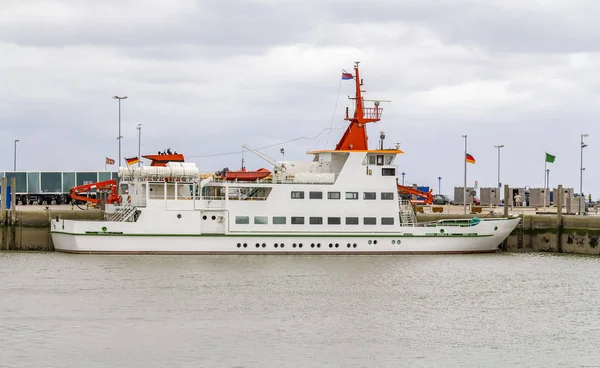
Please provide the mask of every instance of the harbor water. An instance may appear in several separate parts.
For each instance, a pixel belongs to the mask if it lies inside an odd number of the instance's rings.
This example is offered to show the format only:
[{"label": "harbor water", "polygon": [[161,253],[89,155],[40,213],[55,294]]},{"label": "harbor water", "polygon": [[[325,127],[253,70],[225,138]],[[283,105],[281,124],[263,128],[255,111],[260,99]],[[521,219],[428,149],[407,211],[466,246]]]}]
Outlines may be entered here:
[{"label": "harbor water", "polygon": [[0,252],[0,367],[337,367],[460,366],[464,367],[535,366],[597,366],[600,361],[600,308],[597,301],[600,294],[600,257],[530,253],[504,253],[483,255],[403,256],[109,256]]}]

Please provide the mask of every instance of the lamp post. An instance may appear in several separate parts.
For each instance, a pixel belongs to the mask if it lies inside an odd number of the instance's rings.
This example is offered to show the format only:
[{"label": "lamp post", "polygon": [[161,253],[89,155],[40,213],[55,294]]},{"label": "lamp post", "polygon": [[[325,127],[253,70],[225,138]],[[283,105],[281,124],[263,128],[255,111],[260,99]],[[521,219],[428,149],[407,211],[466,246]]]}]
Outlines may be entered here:
[{"label": "lamp post", "polygon": [[17,167],[17,142],[21,141],[19,139],[15,139],[14,142],[14,166],[13,171],[15,171],[16,173]]},{"label": "lamp post", "polygon": [[441,194],[441,181],[442,177],[441,176],[437,178],[438,180],[438,194]]},{"label": "lamp post", "polygon": [[467,182],[467,164],[466,160],[467,150],[467,135],[462,135],[462,138],[463,136],[465,142],[465,146],[463,158],[464,166],[464,176],[463,197],[463,209],[465,215],[467,212],[466,206],[467,200],[466,202],[467,192],[466,184]]},{"label": "lamp post", "polygon": [[138,167],[140,167],[141,166],[141,136],[142,124],[138,124],[137,126],[138,134],[138,158],[140,161],[139,163],[138,161]]},{"label": "lamp post", "polygon": [[405,183],[404,178],[406,173],[404,172],[401,173],[402,177],[402,184],[404,187]]},{"label": "lamp post", "polygon": [[500,201],[500,197],[501,199],[500,193],[501,189],[500,172],[500,150],[505,146],[503,145],[494,145],[494,147],[498,149],[498,168],[497,166],[498,174],[497,173],[498,181],[498,187],[497,194],[498,204]]},{"label": "lamp post", "polygon": [[[584,137],[588,137],[590,135],[588,134],[581,134],[580,151],[580,188],[579,195],[583,197],[582,180],[583,172],[585,169],[583,166],[583,148],[587,147],[587,144],[584,143]],[[579,200],[579,213],[582,214],[581,205],[581,197]]]},{"label": "lamp post", "polygon": [[129,97],[125,96],[120,97],[115,95],[111,98],[119,100],[118,101],[118,124],[119,124],[118,128],[118,132],[119,150],[118,158],[119,160],[119,167],[121,164],[121,141],[123,137],[122,138],[121,131],[121,100],[127,99]]}]

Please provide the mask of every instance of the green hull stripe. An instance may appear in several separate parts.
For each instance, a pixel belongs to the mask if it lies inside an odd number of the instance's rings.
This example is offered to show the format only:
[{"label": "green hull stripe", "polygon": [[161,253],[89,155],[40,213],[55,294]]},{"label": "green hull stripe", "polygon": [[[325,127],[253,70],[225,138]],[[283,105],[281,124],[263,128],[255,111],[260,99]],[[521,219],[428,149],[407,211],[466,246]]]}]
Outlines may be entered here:
[{"label": "green hull stripe", "polygon": [[434,234],[430,233],[423,235],[416,235],[408,233],[402,234],[378,234],[376,233],[370,234],[298,234],[280,233],[282,234],[251,234],[247,233],[243,234],[131,234],[103,232],[69,233],[70,232],[52,231],[51,234],[58,234],[82,236],[100,236],[104,237],[108,236],[127,237],[242,237],[246,238],[251,237],[339,237],[352,237],[369,238],[376,237],[380,238],[427,237],[438,237],[442,238],[447,237],[471,237],[487,237],[494,236],[491,234],[478,234],[474,233],[456,234]]}]

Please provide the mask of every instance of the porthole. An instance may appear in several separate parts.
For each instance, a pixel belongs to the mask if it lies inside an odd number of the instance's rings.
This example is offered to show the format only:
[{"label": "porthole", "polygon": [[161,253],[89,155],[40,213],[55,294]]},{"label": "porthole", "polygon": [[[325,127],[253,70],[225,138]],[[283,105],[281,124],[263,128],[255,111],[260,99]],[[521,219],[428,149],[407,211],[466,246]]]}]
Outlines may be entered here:
[{"label": "porthole", "polygon": [[207,218],[207,216],[205,215],[201,218],[204,220],[208,219]]},{"label": "porthole", "polygon": [[315,246],[315,245],[313,242],[311,245],[311,248],[314,248]]},{"label": "porthole", "polygon": [[497,231],[498,229],[498,228],[496,225],[494,228],[494,231]]},{"label": "porthole", "polygon": [[237,247],[240,248],[241,247],[241,243],[237,243]]},{"label": "porthole", "polygon": [[214,215],[210,218],[213,220],[217,219],[216,218],[216,216]]},{"label": "porthole", "polygon": [[347,247],[350,248],[351,246],[350,242],[349,244],[348,242]]},{"label": "porthole", "polygon": [[296,248],[297,245],[295,244],[297,243],[293,243],[292,247],[295,248]]},{"label": "porthole", "polygon": [[275,243],[274,246],[276,248],[278,248],[278,243]]},{"label": "porthole", "polygon": [[266,247],[266,243],[262,243],[262,247],[265,248]]},{"label": "porthole", "polygon": [[247,247],[247,243],[244,243],[243,246],[245,249]]},{"label": "porthole", "polygon": [[317,243],[317,248],[320,248],[321,244],[319,243]]},{"label": "porthole", "polygon": [[335,247],[338,248],[339,246],[338,242],[337,244],[336,242]]},{"label": "porthole", "polygon": [[393,246],[396,242],[395,240],[392,240],[392,241]]},{"label": "porthole", "polygon": [[257,248],[261,247],[260,246],[259,242],[258,244],[257,242],[255,246],[257,247],[255,248]]},{"label": "porthole", "polygon": [[375,240],[374,239],[373,244],[377,244],[377,240]]},{"label": "porthole", "polygon": [[397,244],[400,245],[401,244],[401,240],[397,240]]},{"label": "porthole", "polygon": [[182,217],[181,214],[177,214],[177,218],[180,219]]},{"label": "porthole", "polygon": [[329,247],[332,248],[333,246],[333,244],[331,243],[329,243]]},{"label": "porthole", "polygon": [[372,244],[372,241],[370,240],[369,239],[368,244]]},{"label": "porthole", "polygon": [[282,248],[286,245],[283,243],[281,243],[280,246]]},{"label": "porthole", "polygon": [[303,244],[301,243],[297,246],[300,248],[304,247],[303,246]]},{"label": "porthole", "polygon": [[353,247],[356,248],[357,246],[356,242],[355,244],[354,242]]},{"label": "porthole", "polygon": [[444,229],[440,229],[440,233],[442,234],[446,231]]}]

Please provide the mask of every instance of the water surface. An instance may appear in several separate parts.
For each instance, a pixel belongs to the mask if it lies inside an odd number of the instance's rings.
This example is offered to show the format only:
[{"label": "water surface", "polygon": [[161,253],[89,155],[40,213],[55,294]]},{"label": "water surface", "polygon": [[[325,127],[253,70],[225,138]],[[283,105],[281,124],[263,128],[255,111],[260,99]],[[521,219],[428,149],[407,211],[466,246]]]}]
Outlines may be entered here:
[{"label": "water surface", "polygon": [[511,366],[597,366],[600,362],[600,258],[543,254],[444,255],[411,256],[108,256],[49,253],[0,253],[0,367],[286,367]]}]

